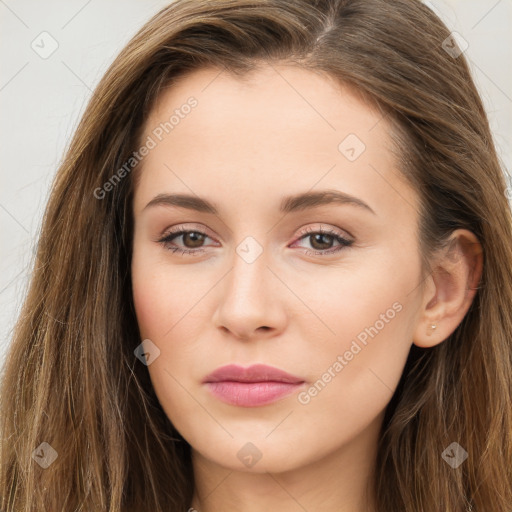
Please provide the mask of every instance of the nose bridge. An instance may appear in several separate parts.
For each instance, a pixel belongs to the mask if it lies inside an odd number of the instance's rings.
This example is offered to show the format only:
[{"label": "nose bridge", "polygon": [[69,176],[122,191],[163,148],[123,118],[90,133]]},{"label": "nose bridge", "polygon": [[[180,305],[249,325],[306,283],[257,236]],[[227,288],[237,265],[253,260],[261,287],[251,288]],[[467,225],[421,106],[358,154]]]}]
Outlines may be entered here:
[{"label": "nose bridge", "polygon": [[247,237],[236,248],[232,261],[232,268],[228,282],[228,287],[227,294],[237,299],[238,303],[244,303],[246,307],[248,302],[254,304],[266,294],[265,289],[269,272],[267,268],[268,262],[268,250],[264,250],[262,246],[251,237]]},{"label": "nose bridge", "polygon": [[278,323],[278,308],[275,302],[275,285],[271,282],[274,277],[267,267],[269,263],[270,252],[253,239],[244,239],[235,249],[231,263],[231,270],[227,276],[224,284],[215,317],[217,325],[225,327],[239,336],[246,337],[260,327],[276,327]]}]

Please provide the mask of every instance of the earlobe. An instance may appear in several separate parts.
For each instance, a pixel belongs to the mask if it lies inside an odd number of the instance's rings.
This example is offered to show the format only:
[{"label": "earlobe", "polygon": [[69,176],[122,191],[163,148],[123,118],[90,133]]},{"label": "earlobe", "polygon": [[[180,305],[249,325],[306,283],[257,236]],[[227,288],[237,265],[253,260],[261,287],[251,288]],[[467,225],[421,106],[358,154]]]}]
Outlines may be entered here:
[{"label": "earlobe", "polygon": [[433,323],[428,327],[426,332],[427,336],[431,336],[433,332],[434,332],[437,327],[437,324]]},{"label": "earlobe", "polygon": [[470,307],[476,293],[483,269],[483,249],[475,235],[470,231],[463,229],[455,230],[447,247],[437,259],[434,269],[429,279],[430,286],[425,287],[424,296],[425,305],[417,325],[413,340],[414,344],[420,347],[429,348],[439,344],[450,336],[462,321]]}]

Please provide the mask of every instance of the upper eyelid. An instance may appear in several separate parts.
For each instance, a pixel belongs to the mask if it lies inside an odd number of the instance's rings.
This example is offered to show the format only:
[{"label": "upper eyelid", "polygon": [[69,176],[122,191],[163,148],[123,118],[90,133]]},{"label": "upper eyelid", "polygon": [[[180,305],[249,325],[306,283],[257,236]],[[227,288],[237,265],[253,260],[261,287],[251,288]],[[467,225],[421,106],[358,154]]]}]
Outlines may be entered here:
[{"label": "upper eyelid", "polygon": [[309,226],[303,230],[299,230],[300,236],[303,236],[304,234],[315,233],[321,232],[331,234],[336,234],[342,237],[345,232],[351,239],[353,236],[345,230],[337,227],[333,227],[330,225],[321,223],[319,227],[313,227]]},{"label": "upper eyelid", "polygon": [[[342,234],[338,233],[334,231],[330,232],[321,230],[323,233],[327,234],[337,240],[340,248],[324,250],[313,251],[314,254],[325,257],[336,255],[342,251],[351,248],[356,240],[351,237],[346,237]],[[156,241],[164,246],[173,243],[173,239],[181,237],[186,233],[197,231],[199,230],[182,229],[178,229],[174,232],[171,232]],[[180,251],[180,253],[193,254],[199,254],[204,253],[209,246],[189,249],[190,248],[181,248],[179,244],[172,247],[166,247],[167,250],[172,250],[173,252]],[[291,247],[292,247],[303,239],[305,239],[313,233],[317,233],[321,231],[319,230],[312,229],[302,233],[293,240]],[[216,241],[216,240],[205,233],[206,237]],[[310,255],[310,252],[306,251],[306,254]]]},{"label": "upper eyelid", "polygon": [[[354,237],[345,230],[341,230],[341,228],[336,228],[324,223],[320,223],[319,227],[309,226],[305,228],[300,228],[298,232],[294,237],[294,243],[299,240],[309,235],[309,234],[322,232],[334,236],[338,236],[353,241]],[[182,224],[168,229],[159,237],[158,241],[173,237],[177,238],[188,232],[198,232],[203,234],[215,241],[218,242],[217,238],[210,234],[210,230],[202,226],[198,227],[193,226],[191,227],[186,224]]]},{"label": "upper eyelid", "polygon": [[192,225],[186,224],[180,224],[176,226],[173,226],[164,230],[161,236],[164,237],[174,234],[182,232],[199,232],[203,233],[213,239],[216,238],[210,234],[212,232],[208,228],[192,223]]}]

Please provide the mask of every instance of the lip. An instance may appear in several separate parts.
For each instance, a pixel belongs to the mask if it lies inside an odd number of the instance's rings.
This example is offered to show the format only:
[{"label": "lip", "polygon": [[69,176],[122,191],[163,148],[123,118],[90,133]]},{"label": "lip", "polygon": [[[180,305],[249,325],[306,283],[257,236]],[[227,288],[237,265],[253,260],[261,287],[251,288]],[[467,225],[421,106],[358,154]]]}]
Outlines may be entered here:
[{"label": "lip", "polygon": [[257,382],[267,382],[269,381],[291,383],[295,384],[305,382],[301,378],[290,374],[284,371],[274,367],[262,364],[256,364],[245,368],[239,365],[233,364],[220,367],[203,379],[203,383],[227,381],[246,382],[254,383]]},{"label": "lip", "polygon": [[277,368],[261,364],[252,365],[246,368],[238,365],[230,364],[217,369],[206,377],[203,381],[213,395],[223,402],[238,406],[253,407],[269,404],[295,391],[303,385],[305,381],[299,377],[290,374]]}]

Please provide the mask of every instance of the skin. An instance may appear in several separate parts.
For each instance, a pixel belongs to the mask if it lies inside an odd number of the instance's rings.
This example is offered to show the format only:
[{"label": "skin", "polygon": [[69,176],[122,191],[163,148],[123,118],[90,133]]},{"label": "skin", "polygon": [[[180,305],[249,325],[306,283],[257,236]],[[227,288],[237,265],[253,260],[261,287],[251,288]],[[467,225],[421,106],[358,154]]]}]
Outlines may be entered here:
[{"label": "skin", "polygon": [[[366,487],[370,483],[384,411],[398,383],[411,345],[431,347],[445,340],[461,322],[472,301],[482,271],[481,245],[470,231],[456,230],[449,255],[439,254],[432,274],[422,277],[418,247],[418,194],[401,178],[391,149],[390,128],[381,115],[325,75],[284,64],[263,66],[241,80],[211,67],[190,73],[162,94],[146,122],[143,140],[193,95],[198,104],[144,158],[133,204],[135,222],[132,269],[133,294],[141,338],[150,339],[161,352],[148,367],[154,389],[167,416],[192,447],[196,487],[192,507],[202,512],[279,510],[283,512],[311,510],[359,512],[378,509]],[[306,403],[300,403],[298,391],[266,406],[238,407],[220,402],[200,381],[215,369],[228,363],[273,365],[305,380],[302,392],[311,388],[331,367],[331,380]],[[285,214],[278,210],[283,196],[327,189],[341,191],[363,200],[375,212],[350,204],[329,204]],[[218,207],[218,215],[167,205],[145,206],[161,193],[184,193],[208,199]],[[339,372],[333,371],[335,361],[349,350],[354,340],[398,302],[401,308],[367,343]],[[194,255],[174,253],[158,241],[174,226],[207,234],[202,243],[189,236],[177,236],[167,246],[203,251]],[[337,148],[348,134],[355,134],[367,148],[352,162]],[[238,255],[236,248],[250,235],[263,250],[251,264]],[[354,242],[342,248],[335,238],[310,236],[322,226]],[[250,441],[262,457],[250,467],[236,456],[240,450],[247,455]],[[429,336],[428,327],[434,322],[438,328]]]}]

